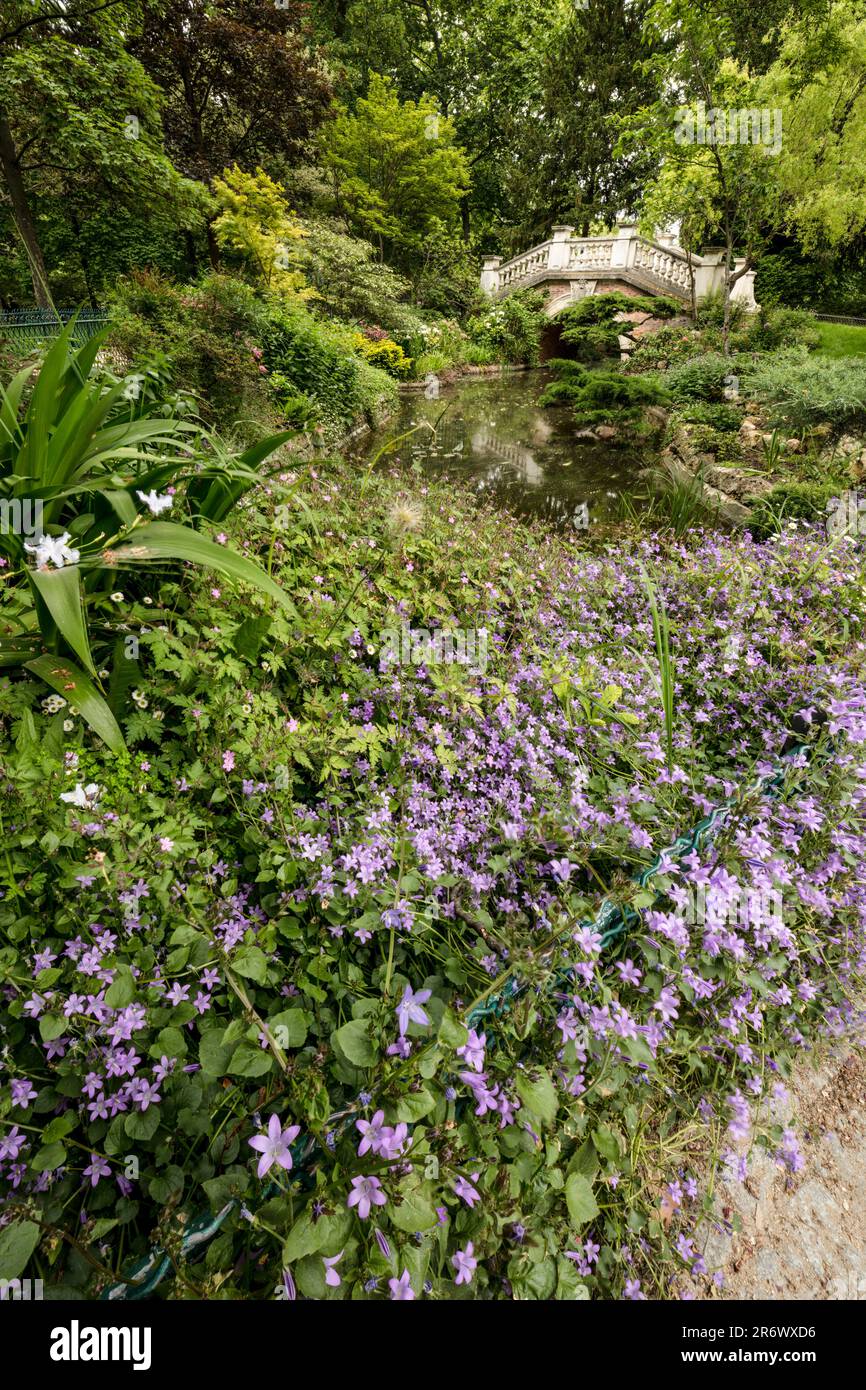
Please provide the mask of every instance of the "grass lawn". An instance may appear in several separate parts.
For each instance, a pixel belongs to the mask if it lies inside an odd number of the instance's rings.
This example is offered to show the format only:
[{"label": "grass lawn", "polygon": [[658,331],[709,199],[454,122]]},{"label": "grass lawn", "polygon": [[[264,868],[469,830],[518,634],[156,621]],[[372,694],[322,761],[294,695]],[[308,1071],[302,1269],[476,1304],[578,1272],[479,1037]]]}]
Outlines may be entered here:
[{"label": "grass lawn", "polygon": [[849,325],[825,322],[819,322],[817,326],[821,336],[821,345],[818,350],[821,354],[836,358],[849,356],[866,355],[866,326]]}]

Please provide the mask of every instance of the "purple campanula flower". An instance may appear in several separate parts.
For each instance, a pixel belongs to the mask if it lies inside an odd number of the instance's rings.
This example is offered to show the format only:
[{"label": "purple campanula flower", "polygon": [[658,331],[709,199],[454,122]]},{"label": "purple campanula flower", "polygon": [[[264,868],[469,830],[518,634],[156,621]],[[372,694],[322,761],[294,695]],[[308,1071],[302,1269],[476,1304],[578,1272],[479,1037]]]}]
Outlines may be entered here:
[{"label": "purple campanula flower", "polygon": [[347,1206],[352,1207],[357,1207],[359,1217],[363,1220],[368,1219],[373,1206],[384,1206],[387,1200],[387,1195],[381,1189],[381,1183],[378,1178],[367,1176],[357,1176],[352,1179],[352,1190],[347,1200]]},{"label": "purple campanula flower", "polygon": [[405,1268],[400,1279],[392,1278],[388,1280],[390,1293],[390,1297],[392,1301],[410,1301],[415,1299],[415,1295],[411,1285],[409,1271]]},{"label": "purple campanula flower", "polygon": [[414,992],[408,984],[396,1009],[399,1029],[401,1036],[405,1035],[410,1022],[423,1026],[429,1026],[430,1022],[429,1016],[421,1006],[428,1001],[431,996],[431,990],[421,990]]},{"label": "purple campanula flower", "polygon": [[92,1162],[83,1169],[83,1177],[90,1177],[92,1186],[95,1187],[103,1177],[108,1177],[112,1174],[110,1166],[103,1157],[92,1152],[90,1156]]},{"label": "purple campanula flower", "polygon": [[258,1177],[263,1178],[275,1162],[285,1170],[292,1170],[292,1161],[290,1146],[300,1132],[300,1126],[291,1126],[283,1131],[279,1117],[272,1113],[268,1123],[267,1134],[256,1135],[248,1141],[249,1145],[261,1153],[257,1168]]},{"label": "purple campanula flower", "polygon": [[477,1265],[477,1261],[474,1257],[474,1247],[472,1242],[468,1241],[464,1250],[457,1250],[450,1260],[457,1271],[455,1283],[459,1284],[464,1283],[468,1284],[472,1282]]}]

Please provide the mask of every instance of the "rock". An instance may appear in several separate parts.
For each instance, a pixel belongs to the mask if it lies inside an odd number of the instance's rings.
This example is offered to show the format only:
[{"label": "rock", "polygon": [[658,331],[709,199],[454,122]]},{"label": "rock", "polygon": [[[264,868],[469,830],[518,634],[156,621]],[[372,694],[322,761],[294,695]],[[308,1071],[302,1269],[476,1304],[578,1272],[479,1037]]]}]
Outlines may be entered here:
[{"label": "rock", "polygon": [[785,446],[788,451],[794,453],[799,453],[804,451],[804,447],[801,440],[793,438],[790,438],[785,441]]},{"label": "rock", "polygon": [[849,435],[844,435],[837,441],[836,450],[846,456],[856,453],[859,454],[863,446],[861,441]]},{"label": "rock", "polygon": [[602,424],[596,427],[595,434],[596,438],[600,440],[609,440],[617,437],[617,430],[614,426]]}]

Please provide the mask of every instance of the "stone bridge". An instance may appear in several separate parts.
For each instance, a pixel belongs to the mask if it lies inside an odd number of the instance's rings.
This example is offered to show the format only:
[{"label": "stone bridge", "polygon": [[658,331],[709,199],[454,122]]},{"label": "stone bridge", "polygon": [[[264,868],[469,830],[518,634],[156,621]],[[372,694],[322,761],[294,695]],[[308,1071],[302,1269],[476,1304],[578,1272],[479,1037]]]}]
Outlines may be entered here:
[{"label": "stone bridge", "polygon": [[[628,294],[664,294],[690,305],[691,294],[688,256],[671,235],[659,234],[654,241],[642,237],[633,223],[620,224],[615,234],[586,238],[574,236],[574,228],[563,225],[553,226],[551,238],[523,253],[504,261],[495,256],[484,257],[480,288],[494,298],[502,298],[519,289],[535,287],[547,293],[546,315],[551,318],[571,303],[588,295],[618,290]],[[697,300],[722,287],[724,274],[724,252],[715,248],[691,259]],[[755,310],[753,270],[742,276],[733,287],[731,298]],[[735,270],[741,269],[744,261],[735,261]]]}]

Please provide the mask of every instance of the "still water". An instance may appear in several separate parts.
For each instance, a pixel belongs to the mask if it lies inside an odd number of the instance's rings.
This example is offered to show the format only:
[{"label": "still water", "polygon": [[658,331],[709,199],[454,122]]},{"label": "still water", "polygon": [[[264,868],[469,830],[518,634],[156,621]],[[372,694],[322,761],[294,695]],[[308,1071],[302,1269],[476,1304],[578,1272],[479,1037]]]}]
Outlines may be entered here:
[{"label": "still water", "polygon": [[523,516],[542,518],[560,527],[584,529],[600,521],[614,521],[622,514],[618,499],[625,493],[639,507],[647,495],[646,482],[637,475],[648,461],[635,452],[611,443],[579,440],[570,406],[542,408],[536,403],[550,376],[542,370],[496,377],[468,377],[451,387],[442,387],[437,398],[429,400],[423,392],[403,394],[399,410],[385,428],[365,437],[361,447],[365,458],[370,461],[384,444],[415,428],[381,463],[416,469],[429,476],[460,479],[484,498]]}]

